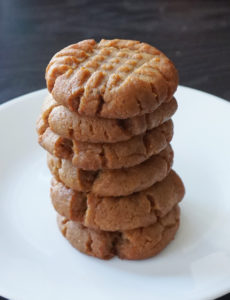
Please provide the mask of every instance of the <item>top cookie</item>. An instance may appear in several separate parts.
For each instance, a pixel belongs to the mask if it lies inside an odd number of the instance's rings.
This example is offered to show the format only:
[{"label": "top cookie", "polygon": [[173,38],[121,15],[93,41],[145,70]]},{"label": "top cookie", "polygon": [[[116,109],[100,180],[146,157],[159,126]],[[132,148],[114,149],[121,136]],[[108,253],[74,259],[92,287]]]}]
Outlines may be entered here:
[{"label": "top cookie", "polygon": [[141,43],[137,41],[113,39],[115,40],[102,40],[98,43],[93,40],[85,40],[67,47],[56,54],[51,60],[46,70],[46,78],[48,90],[51,92],[56,101],[66,106],[71,110],[84,115],[123,119],[145,114],[154,111],[161,103],[169,101],[177,88],[178,82],[178,76],[177,71],[172,62],[161,52],[157,49],[145,43]]}]

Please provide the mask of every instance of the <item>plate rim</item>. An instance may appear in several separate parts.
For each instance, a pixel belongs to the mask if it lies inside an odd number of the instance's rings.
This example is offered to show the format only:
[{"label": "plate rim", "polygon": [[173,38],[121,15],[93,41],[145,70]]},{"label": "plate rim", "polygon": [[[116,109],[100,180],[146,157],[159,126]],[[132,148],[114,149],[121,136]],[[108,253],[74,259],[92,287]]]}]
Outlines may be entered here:
[{"label": "plate rim", "polygon": [[[16,103],[19,103],[25,101],[24,97],[25,98],[28,97],[33,96],[33,94],[43,93],[48,92],[47,88],[43,88],[18,96],[7,100],[0,104],[0,112],[4,109],[5,109],[11,106]],[[225,99],[213,94],[211,94],[205,91],[196,89],[191,87],[182,85],[178,85],[178,87],[175,93],[176,94],[179,90],[183,89],[188,91],[201,93],[207,96],[207,95],[211,97],[214,101],[218,100],[219,101],[221,100],[222,103],[226,103],[228,105],[230,104],[230,100]]]},{"label": "plate rim", "polygon": [[[47,91],[46,87],[42,89],[36,90],[11,99],[4,102],[0,104],[0,115],[5,109],[9,109],[16,104],[18,104],[22,103],[27,100],[25,99],[28,97],[33,97],[33,95],[36,95],[40,93],[42,94],[47,92]],[[213,99],[209,101],[218,101],[219,104],[222,103],[221,105],[229,105],[230,101],[215,95],[209,93],[204,91],[181,85],[179,85],[177,91],[177,92],[182,89],[193,92],[203,94],[212,98]],[[229,283],[229,287],[224,288],[220,291],[213,292],[212,295],[206,297],[200,298],[198,299],[213,299],[213,297],[217,298],[227,294],[230,293],[230,285]],[[3,297],[10,298],[10,300],[13,300],[17,298],[16,294],[14,297],[14,291],[13,293],[9,293],[0,285],[0,292]],[[230,275],[230,270],[229,273]]]}]

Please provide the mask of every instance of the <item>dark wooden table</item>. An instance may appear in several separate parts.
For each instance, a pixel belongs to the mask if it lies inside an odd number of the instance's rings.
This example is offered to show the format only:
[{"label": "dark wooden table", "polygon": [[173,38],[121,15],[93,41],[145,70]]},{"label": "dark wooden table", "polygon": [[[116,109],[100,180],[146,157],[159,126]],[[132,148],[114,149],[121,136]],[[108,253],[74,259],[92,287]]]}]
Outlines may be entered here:
[{"label": "dark wooden table", "polygon": [[[45,68],[53,53],[67,45],[86,38],[120,38],[135,39],[148,42],[163,50],[175,63],[180,73],[180,84],[206,91],[230,101],[230,0],[224,0],[161,0],[157,1],[151,0],[109,0],[19,0],[0,0],[0,103],[26,93],[45,87],[44,74]],[[230,299],[229,294],[221,299]]]}]

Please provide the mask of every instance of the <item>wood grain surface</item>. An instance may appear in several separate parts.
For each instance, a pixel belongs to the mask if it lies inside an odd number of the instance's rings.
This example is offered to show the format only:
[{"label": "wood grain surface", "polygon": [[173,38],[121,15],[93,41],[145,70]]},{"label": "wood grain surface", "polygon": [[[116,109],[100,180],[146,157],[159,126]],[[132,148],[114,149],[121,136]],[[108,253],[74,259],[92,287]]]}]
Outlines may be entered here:
[{"label": "wood grain surface", "polygon": [[[167,54],[174,62],[179,71],[180,77],[180,84],[206,91],[230,101],[230,0],[224,0],[125,0],[121,1],[95,0],[0,0],[0,103],[29,92],[45,87],[44,70],[52,55],[57,51],[69,44],[88,38],[94,38],[98,41],[102,38],[118,38],[135,39],[147,42],[154,45]],[[229,294],[221,299],[230,299]]]}]

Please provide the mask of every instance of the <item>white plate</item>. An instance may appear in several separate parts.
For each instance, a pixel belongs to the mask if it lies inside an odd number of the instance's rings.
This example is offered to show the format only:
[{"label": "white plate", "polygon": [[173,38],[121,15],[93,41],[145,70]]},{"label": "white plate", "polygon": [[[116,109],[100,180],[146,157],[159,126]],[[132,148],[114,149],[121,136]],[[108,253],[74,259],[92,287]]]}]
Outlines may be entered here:
[{"label": "white plate", "polygon": [[230,291],[230,171],[230,104],[214,96],[188,88],[180,87],[176,95],[179,103],[179,109],[175,116],[175,134],[173,142],[175,153],[175,169],[183,178],[186,188],[186,195],[182,204],[182,215],[181,226],[175,240],[157,257],[142,261],[124,261],[117,259],[104,261],[86,256],[73,249],[61,235],[56,226],[56,216],[49,199],[49,184],[50,176],[46,166],[46,153],[38,146],[34,123],[40,111],[41,104],[46,91],[42,90],[26,95],[0,106],[0,135],[1,139],[0,156],[0,295],[17,300],[35,300],[118,299],[164,299],[177,300],[212,299]]}]

